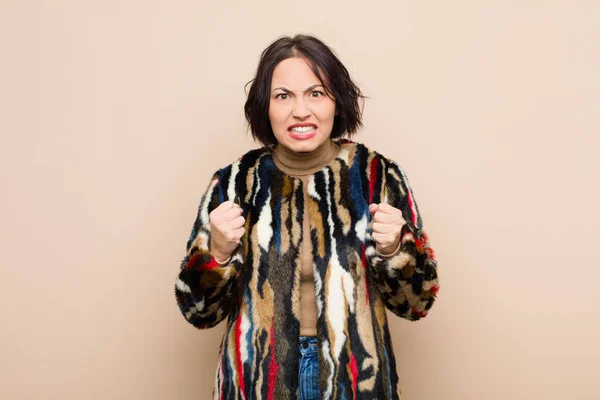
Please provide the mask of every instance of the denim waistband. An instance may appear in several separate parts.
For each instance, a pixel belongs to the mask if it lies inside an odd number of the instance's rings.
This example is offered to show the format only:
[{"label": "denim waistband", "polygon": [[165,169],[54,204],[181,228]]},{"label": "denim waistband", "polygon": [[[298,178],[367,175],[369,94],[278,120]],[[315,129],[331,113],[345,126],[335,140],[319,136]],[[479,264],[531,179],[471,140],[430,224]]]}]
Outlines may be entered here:
[{"label": "denim waistband", "polygon": [[300,351],[302,355],[313,353],[317,353],[318,351],[318,340],[316,336],[300,336],[299,347],[300,347]]}]

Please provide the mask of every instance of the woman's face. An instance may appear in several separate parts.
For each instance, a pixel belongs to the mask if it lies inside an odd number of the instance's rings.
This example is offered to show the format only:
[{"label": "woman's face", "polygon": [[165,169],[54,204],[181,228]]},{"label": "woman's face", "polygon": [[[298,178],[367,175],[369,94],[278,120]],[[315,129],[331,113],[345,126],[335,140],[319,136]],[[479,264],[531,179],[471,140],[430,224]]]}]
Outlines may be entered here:
[{"label": "woman's face", "polygon": [[308,152],[316,149],[330,138],[335,116],[336,106],[335,101],[328,96],[323,85],[304,58],[294,57],[283,60],[275,67],[272,77],[269,110],[269,117],[272,129],[279,144],[295,152]]}]

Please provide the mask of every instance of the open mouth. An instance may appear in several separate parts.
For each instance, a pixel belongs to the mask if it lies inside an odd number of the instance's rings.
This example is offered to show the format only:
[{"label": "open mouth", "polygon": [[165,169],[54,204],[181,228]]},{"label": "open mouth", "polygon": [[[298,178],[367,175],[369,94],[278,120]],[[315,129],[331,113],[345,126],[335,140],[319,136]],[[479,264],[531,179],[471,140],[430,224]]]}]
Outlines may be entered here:
[{"label": "open mouth", "polygon": [[292,137],[296,139],[306,139],[310,138],[314,136],[316,132],[316,126],[312,125],[308,125],[310,126],[306,126],[294,127],[290,128],[289,131]]},{"label": "open mouth", "polygon": [[298,134],[307,134],[312,132],[316,130],[317,129],[313,126],[307,126],[303,127],[296,127],[291,129],[292,132]]}]

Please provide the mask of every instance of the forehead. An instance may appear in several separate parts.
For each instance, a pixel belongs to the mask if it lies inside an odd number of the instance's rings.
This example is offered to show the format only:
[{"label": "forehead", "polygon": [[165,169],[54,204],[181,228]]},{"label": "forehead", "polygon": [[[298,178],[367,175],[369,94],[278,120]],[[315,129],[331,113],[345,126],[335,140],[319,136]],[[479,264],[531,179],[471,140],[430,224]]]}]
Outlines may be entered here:
[{"label": "forehead", "polygon": [[292,87],[304,88],[316,84],[320,84],[321,82],[312,69],[310,64],[305,58],[293,57],[281,61],[274,69],[271,82],[272,86],[278,86],[282,85]]}]

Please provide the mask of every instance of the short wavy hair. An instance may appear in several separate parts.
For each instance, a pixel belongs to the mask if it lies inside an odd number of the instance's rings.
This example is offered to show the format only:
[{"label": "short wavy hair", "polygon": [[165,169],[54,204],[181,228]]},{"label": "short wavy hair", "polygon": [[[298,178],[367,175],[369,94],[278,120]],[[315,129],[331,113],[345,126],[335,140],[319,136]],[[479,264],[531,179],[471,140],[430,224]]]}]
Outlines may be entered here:
[{"label": "short wavy hair", "polygon": [[332,139],[345,135],[350,136],[356,133],[362,126],[362,108],[365,98],[359,88],[351,79],[348,71],[335,54],[333,50],[320,40],[313,36],[299,34],[293,37],[285,36],[276,40],[262,52],[255,76],[246,86],[250,85],[246,102],[244,106],[245,116],[250,130],[254,139],[259,141],[266,146],[273,146],[277,144],[269,119],[269,110],[272,74],[275,68],[280,62],[288,58],[297,57],[305,58],[311,66],[313,71],[323,85],[327,94],[336,102],[336,114],[331,134]]}]

